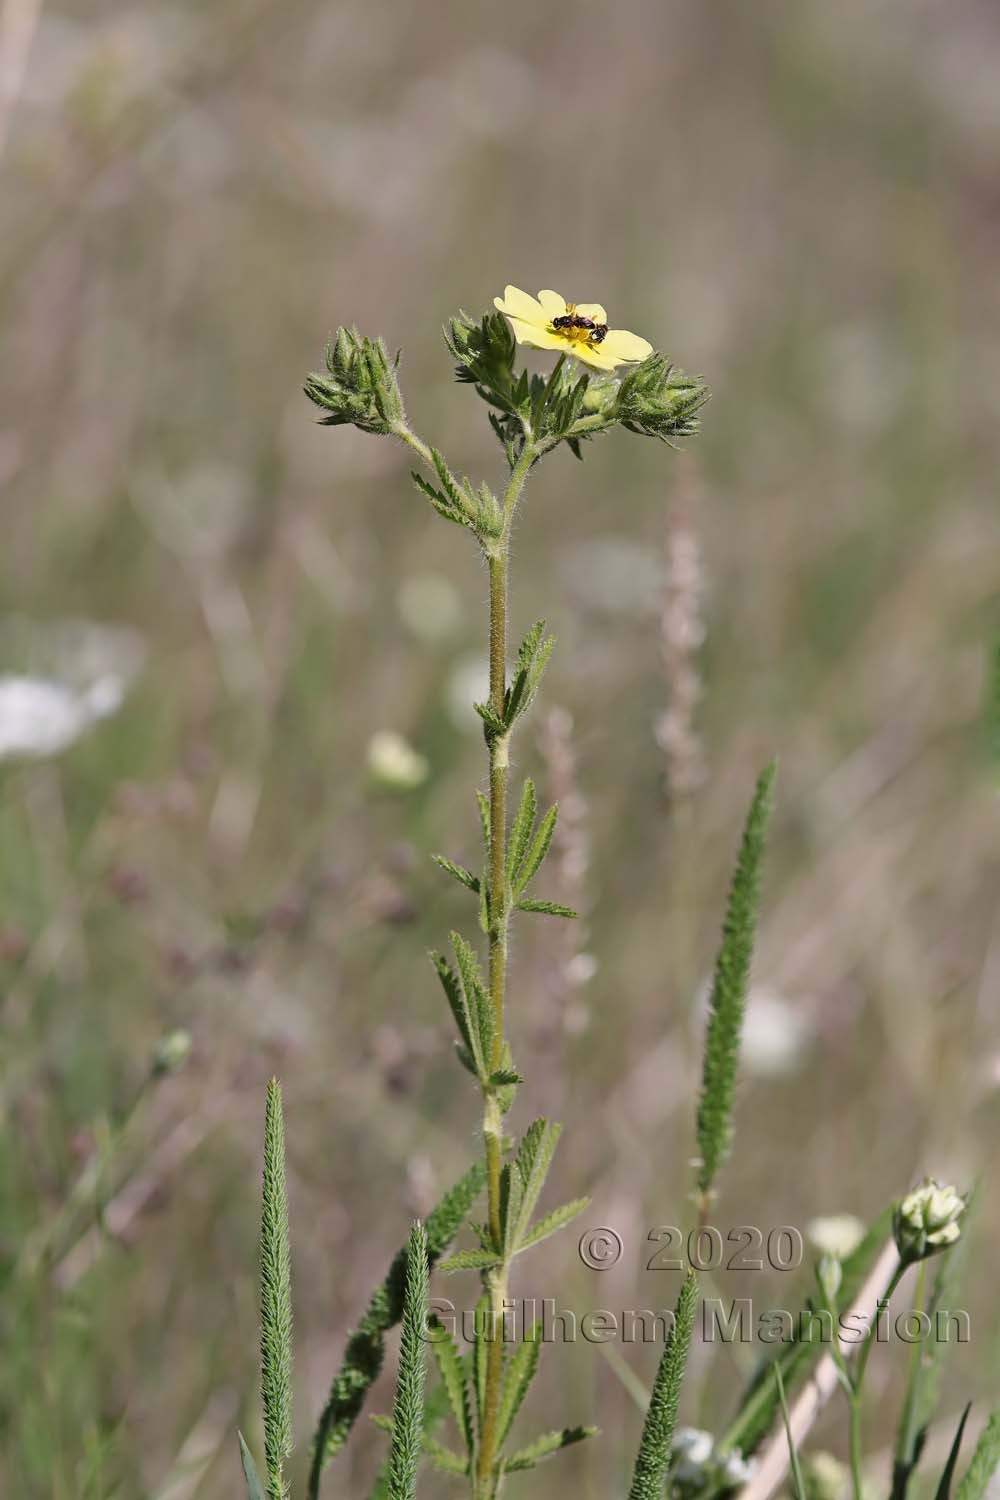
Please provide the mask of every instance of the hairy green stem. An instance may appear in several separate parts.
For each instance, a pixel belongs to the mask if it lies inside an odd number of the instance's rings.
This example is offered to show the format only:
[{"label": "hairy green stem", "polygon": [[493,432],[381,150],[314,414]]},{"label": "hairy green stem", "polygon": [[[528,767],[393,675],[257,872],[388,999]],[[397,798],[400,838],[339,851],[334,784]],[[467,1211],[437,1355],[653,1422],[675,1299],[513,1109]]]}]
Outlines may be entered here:
[{"label": "hairy green stem", "polygon": [[[504,1026],[509,914],[507,880],[507,781],[509,765],[509,733],[489,737],[489,858],[488,881],[489,934],[488,979],[494,1027],[488,1068],[493,1075],[502,1068],[505,1050]],[[502,503],[504,524],[498,539],[483,544],[489,571],[489,632],[490,706],[499,721],[505,715],[508,575],[511,527],[528,472],[546,448],[526,430],[524,444],[512,468]],[[503,1379],[503,1313],[507,1295],[509,1264],[505,1256],[487,1275],[490,1309],[484,1403],[473,1484],[474,1500],[488,1500],[493,1491],[497,1451],[497,1431]],[[503,1236],[501,1216],[502,1114],[497,1086],[491,1083],[483,1088],[483,1126],[490,1238],[502,1256]],[[433,469],[431,449],[402,421],[392,430]]]},{"label": "hairy green stem", "polygon": [[[490,1068],[494,1074],[503,1066],[508,927],[506,792],[509,763],[509,739],[507,734],[489,740],[489,981],[493,1026]],[[499,720],[505,712],[508,572],[511,525],[527,474],[539,453],[528,440],[513,468],[503,500],[504,528],[494,551],[487,553],[490,587],[489,622],[490,705]],[[491,1340],[488,1346],[483,1416],[477,1458],[474,1493],[483,1500],[491,1494],[496,1457],[498,1417],[503,1375],[503,1310],[507,1294],[508,1266],[506,1259],[489,1274]],[[503,1247],[500,1204],[502,1117],[495,1085],[484,1090],[484,1133],[490,1234],[498,1251]]]}]

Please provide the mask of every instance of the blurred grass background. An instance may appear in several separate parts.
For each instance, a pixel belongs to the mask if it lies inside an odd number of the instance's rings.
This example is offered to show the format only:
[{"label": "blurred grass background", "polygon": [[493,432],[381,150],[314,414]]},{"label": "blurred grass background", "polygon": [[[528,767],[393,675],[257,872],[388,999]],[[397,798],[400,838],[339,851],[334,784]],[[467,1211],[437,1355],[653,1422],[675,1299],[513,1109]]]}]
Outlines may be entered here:
[{"label": "blurred grass background", "polygon": [[[716,1222],[801,1225],[823,1211],[873,1215],[924,1170],[985,1182],[968,1294],[974,1342],[952,1361],[943,1410],[996,1389],[1000,1328],[988,1270],[1000,1221],[987,1173],[999,1115],[997,806],[982,726],[989,643],[997,626],[1000,250],[1000,14],[990,0],[763,1],[759,4],[391,5],[7,0],[0,6],[0,423],[2,672],[123,681],[126,701],[61,755],[0,763],[0,979],[2,990],[0,1489],[17,1496],[231,1496],[238,1486],[233,1429],[256,1421],[256,1209],[265,1077],[284,1078],[294,1236],[300,1456],[352,1320],[397,1243],[476,1150],[476,1102],[451,1059],[450,1026],[423,955],[467,909],[426,855],[476,859],[475,783],[485,762],[470,702],[482,665],[486,584],[465,536],[442,525],[409,486],[407,454],[386,442],[317,427],[299,385],[341,320],[400,345],[410,420],[460,468],[496,478],[500,459],[477,401],[453,386],[438,329],[459,305],[478,312],[506,282],[596,299],[713,386],[702,435],[683,459],[623,435],[549,461],[532,483],[516,538],[513,618],[518,633],[544,611],[560,642],[517,762],[569,805],[557,881],[586,915],[572,936],[522,924],[515,952],[511,1036],[528,1075],[517,1122],[544,1105],[567,1121],[552,1191],[595,1193],[591,1222],[616,1226],[627,1250],[615,1273],[585,1272],[569,1233],[525,1263],[520,1287],[582,1310],[672,1304],[674,1278],[645,1270],[649,1227],[685,1221],[699,1015],[734,845],[756,770],[776,750],[782,767],[737,1142]],[[619,1491],[640,1417],[603,1351],[586,1343],[546,1354],[544,1419],[601,1421],[603,1442],[562,1459],[558,1482],[594,1498]],[[421,786],[395,798],[373,790],[365,765],[370,737],[386,728],[404,734],[429,764]],[[703,1358],[687,1418],[720,1428],[752,1349]],[[152,1049],[177,1026],[194,1037],[187,1069],[144,1090]],[[361,1431],[330,1485],[360,1495],[384,1440]],[[789,1305],[791,1277],[759,1274],[738,1286],[764,1305]],[[876,1358],[887,1446],[902,1359]],[[651,1380],[656,1350],[621,1348],[639,1378]]]}]

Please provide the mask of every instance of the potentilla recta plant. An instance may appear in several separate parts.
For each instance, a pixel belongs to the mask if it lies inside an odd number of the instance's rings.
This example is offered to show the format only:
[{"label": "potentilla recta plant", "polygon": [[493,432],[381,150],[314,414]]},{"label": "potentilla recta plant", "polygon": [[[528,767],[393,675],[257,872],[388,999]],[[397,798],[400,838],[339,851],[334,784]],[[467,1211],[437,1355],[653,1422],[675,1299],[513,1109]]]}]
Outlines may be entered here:
[{"label": "potentilla recta plant", "polygon": [[[508,992],[508,944],[514,922],[573,920],[574,912],[546,897],[543,866],[556,828],[557,807],[540,808],[533,780],[511,784],[511,741],[536,699],[554,642],[539,618],[509,653],[508,608],[511,533],[528,476],[561,444],[581,459],[589,442],[615,428],[673,445],[695,433],[708,390],[637,334],[611,327],[604,306],[508,286],[490,314],[452,317],[444,335],[460,381],[483,399],[507,469],[497,490],[459,474],[409,423],[400,390],[399,363],[383,342],[342,326],[327,348],[325,372],[309,376],[304,389],[328,427],[347,425],[406,444],[419,461],[412,482],[443,519],[468,530],[489,571],[489,694],[474,706],[482,722],[488,772],[487,789],[476,791],[482,840],[482,866],[469,870],[442,853],[434,856],[443,872],[468,891],[471,920],[431,961],[455,1026],[457,1064],[473,1076],[480,1096],[482,1156],[410,1234],[350,1335],[312,1440],[304,1494],[318,1500],[327,1468],[342,1450],[383,1365],[386,1335],[397,1323],[403,1328],[392,1416],[375,1418],[387,1431],[387,1455],[371,1496],[411,1500],[426,1464],[477,1500],[492,1500],[520,1474],[597,1432],[576,1420],[550,1432],[532,1432],[524,1405],[543,1350],[539,1326],[511,1332],[505,1312],[518,1259],[574,1219],[590,1201],[580,1196],[548,1210],[539,1207],[562,1127],[545,1117],[514,1127],[522,1062],[517,1050],[520,995]],[[788,1399],[826,1356],[819,1341],[800,1334],[749,1384],[729,1425],[716,1434],[677,1430],[678,1408],[698,1302],[698,1275],[690,1268],[683,1279],[638,1442],[628,1500],[660,1500],[666,1488],[689,1497],[722,1495],[755,1483],[755,1457],[767,1442],[787,1442],[777,1477],[803,1483]],[[695,1133],[694,1224],[707,1224],[718,1172],[731,1149],[733,1102],[774,776],[773,764],[758,776],[737,857],[710,997]],[[292,1343],[289,1240],[280,1088],[272,1080],[267,1097],[261,1256],[261,1346],[264,1476],[241,1435],[240,1448],[249,1500],[282,1500],[289,1492],[288,1463],[292,1450]],[[910,1194],[847,1253],[821,1256],[807,1307],[841,1316],[875,1275],[874,1297],[934,1252],[949,1261],[958,1247],[966,1200],[934,1183]],[[480,1281],[471,1349],[467,1354],[428,1309],[429,1273],[474,1275]],[[849,1399],[855,1500],[860,1500],[861,1385],[871,1340],[850,1359],[835,1341],[835,1372]],[[556,356],[544,375],[516,367],[519,344]],[[901,1500],[920,1449],[913,1431],[898,1455]],[[428,1357],[438,1379],[430,1398],[425,1390]],[[464,1228],[470,1243],[452,1246]]]}]

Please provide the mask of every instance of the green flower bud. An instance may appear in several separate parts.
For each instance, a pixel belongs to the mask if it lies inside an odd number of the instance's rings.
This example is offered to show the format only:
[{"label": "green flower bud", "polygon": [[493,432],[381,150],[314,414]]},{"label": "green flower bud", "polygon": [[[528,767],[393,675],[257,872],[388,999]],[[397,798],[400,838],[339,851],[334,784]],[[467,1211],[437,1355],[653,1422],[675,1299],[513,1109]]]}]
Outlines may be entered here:
[{"label": "green flower bud", "polygon": [[893,1231],[900,1257],[905,1264],[921,1260],[957,1241],[961,1233],[961,1220],[967,1205],[967,1199],[950,1185],[943,1185],[932,1179],[925,1179],[896,1206],[893,1219]]},{"label": "green flower bud", "polygon": [[626,374],[620,385],[616,411],[618,419],[630,430],[669,442],[693,434],[698,428],[698,412],[708,398],[708,392],[703,382],[678,370],[661,354],[655,352]]},{"label": "green flower bud", "polygon": [[396,430],[405,417],[396,374],[398,359],[390,360],[383,340],[371,341],[353,329],[340,328],[326,350],[326,374],[313,374],[307,378],[304,388],[306,395],[327,414],[321,420],[323,425],[355,425],[361,430],[375,434],[384,435]]}]

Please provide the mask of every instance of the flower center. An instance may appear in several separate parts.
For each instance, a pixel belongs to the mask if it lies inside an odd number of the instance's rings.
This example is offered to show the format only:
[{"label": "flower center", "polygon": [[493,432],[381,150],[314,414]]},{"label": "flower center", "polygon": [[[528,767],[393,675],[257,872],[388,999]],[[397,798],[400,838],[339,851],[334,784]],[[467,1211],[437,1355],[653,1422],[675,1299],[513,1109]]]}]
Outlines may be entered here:
[{"label": "flower center", "polygon": [[593,320],[579,314],[576,309],[576,304],[566,303],[566,314],[555,317],[550,324],[551,331],[571,343],[601,344],[607,334],[609,326],[605,323],[597,323]]}]

